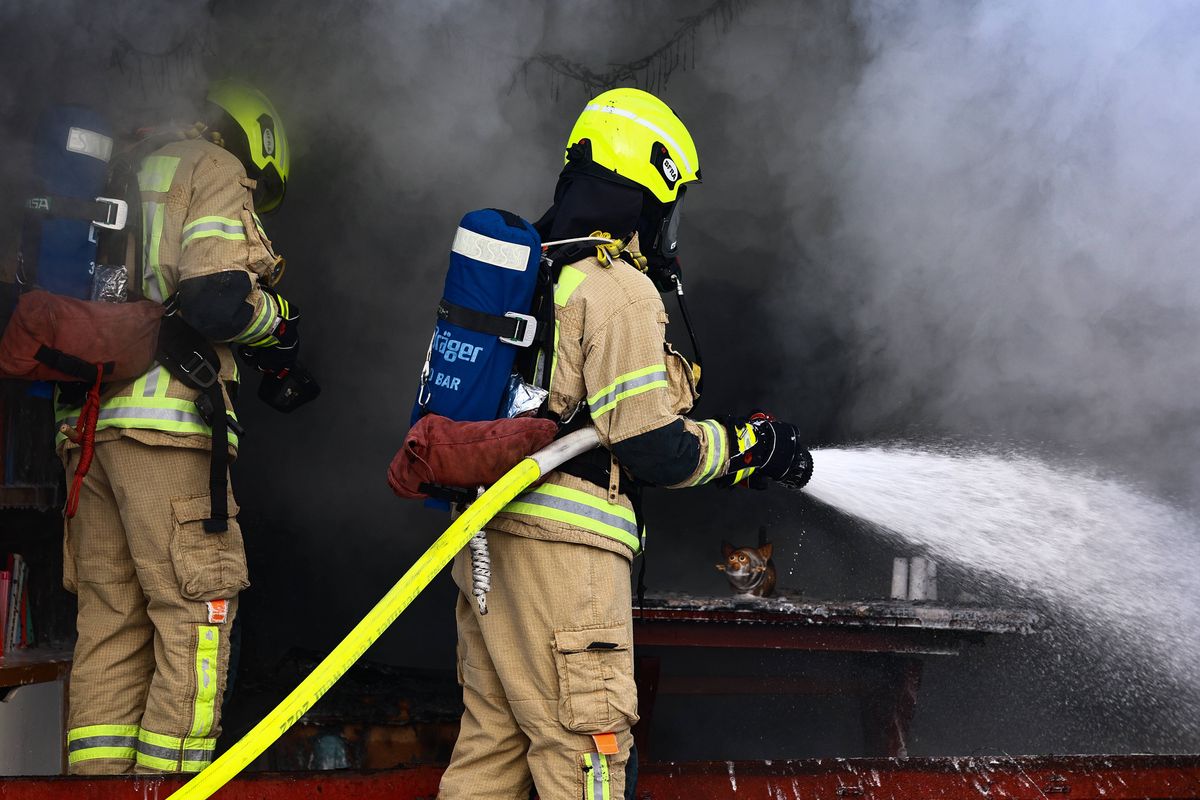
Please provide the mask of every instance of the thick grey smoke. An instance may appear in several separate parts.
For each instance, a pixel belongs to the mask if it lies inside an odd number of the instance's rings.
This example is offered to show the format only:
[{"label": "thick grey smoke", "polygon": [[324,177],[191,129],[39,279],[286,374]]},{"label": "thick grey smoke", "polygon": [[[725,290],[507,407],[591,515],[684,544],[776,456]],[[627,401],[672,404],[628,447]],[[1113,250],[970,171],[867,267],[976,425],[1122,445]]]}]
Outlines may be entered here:
[{"label": "thick grey smoke", "polygon": [[860,289],[847,312],[858,340],[857,367],[861,387],[852,404],[852,428],[864,432],[924,423],[958,434],[1056,442],[1104,456],[1162,489],[1196,499],[1200,484],[1195,454],[1200,430],[1196,401],[1200,381],[1200,278],[1193,264],[1200,241],[1200,140],[1193,134],[1200,120],[1200,10],[1188,3],[1114,2],[861,4],[854,17],[866,41],[867,61],[830,131],[836,158],[838,221],[821,254]]},{"label": "thick grey smoke", "polygon": [[[303,354],[325,386],[320,401],[285,419],[256,403],[252,376],[240,408],[249,431],[235,474],[255,584],[245,597],[245,664],[270,665],[289,645],[327,650],[441,530],[440,516],[390,497],[382,473],[405,429],[455,223],[467,209],[498,205],[535,218],[548,204],[566,135],[589,90],[554,66],[583,65],[595,76],[655,51],[691,16],[716,6],[686,37],[631,79],[658,89],[693,129],[700,148],[706,183],[688,197],[683,233],[684,260],[710,386],[699,412],[710,417],[763,405],[795,420],[819,443],[920,435],[1006,438],[1104,457],[1162,490],[1195,497],[1197,283],[1188,263],[1200,186],[1193,172],[1200,99],[1197,12],[1185,4],[1059,3],[804,4],[773,0],[716,4],[612,2],[264,2],[0,3],[2,181],[6,190],[17,182],[34,111],[47,101],[99,101],[125,126],[188,116],[207,79],[237,74],[261,85],[279,107],[294,147],[293,177],[285,207],[265,224],[290,266],[282,289],[303,308]],[[722,537],[751,543],[759,525],[769,525],[786,584],[819,595],[882,595],[891,552],[779,492],[758,496],[704,490],[651,499],[653,588],[725,591],[713,565]],[[1105,708],[1093,704],[1032,739],[1018,723],[957,732],[944,715],[922,722],[927,751],[995,746],[1065,749],[1147,746],[1137,733],[1098,730]],[[452,586],[434,585],[370,655],[399,663],[446,667],[453,649]],[[1062,703],[1063,685],[1011,661],[1057,657],[1050,647],[993,645],[986,659],[941,668],[948,681],[976,669],[990,690],[950,702],[931,679],[926,692],[935,710],[977,703],[976,719],[1007,700],[1005,674],[1037,685],[1036,697]]]}]

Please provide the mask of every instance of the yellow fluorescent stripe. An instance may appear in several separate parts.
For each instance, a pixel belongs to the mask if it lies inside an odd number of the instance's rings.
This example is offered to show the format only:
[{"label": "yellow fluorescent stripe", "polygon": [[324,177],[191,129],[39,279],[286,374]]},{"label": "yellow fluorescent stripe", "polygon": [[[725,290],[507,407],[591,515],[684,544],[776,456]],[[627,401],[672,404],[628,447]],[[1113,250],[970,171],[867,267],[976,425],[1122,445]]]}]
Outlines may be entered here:
[{"label": "yellow fluorescent stripe", "polygon": [[607,756],[600,754],[598,756],[600,763],[603,796],[603,800],[611,800],[611,790],[610,775]]},{"label": "yellow fluorescent stripe", "polygon": [[533,493],[557,497],[579,503],[619,517],[636,524],[636,517],[633,511],[618,504],[611,504],[604,500],[582,491],[555,484],[544,484],[534,489]]},{"label": "yellow fluorescent stripe", "polygon": [[74,764],[82,761],[104,759],[118,759],[131,760],[135,758],[136,750],[131,747],[96,747],[77,750],[69,754],[69,763]]},{"label": "yellow fluorescent stripe", "polygon": [[[97,431],[112,428],[147,430],[155,430],[174,434],[212,436],[211,428],[199,424],[177,423],[133,417],[113,418],[101,421],[97,425]],[[227,443],[235,448],[239,447],[239,437],[231,430],[227,430]],[[56,445],[67,439],[62,433],[56,433]]]},{"label": "yellow fluorescent stripe", "polygon": [[665,372],[665,365],[659,363],[618,376],[614,381],[596,393],[588,399],[589,406],[596,403],[623,383],[659,371]]},{"label": "yellow fluorescent stripe", "polygon": [[562,522],[615,539],[628,546],[636,552],[640,545],[639,539],[625,531],[580,514],[533,504],[518,501],[508,504],[504,511]]},{"label": "yellow fluorescent stripe", "polygon": [[709,421],[703,421],[699,423],[706,443],[707,451],[705,465],[692,485],[698,485],[704,483],[713,471],[713,464],[716,459],[716,454],[717,444],[714,440],[714,433],[710,426]]},{"label": "yellow fluorescent stripe", "polygon": [[574,292],[585,279],[587,274],[576,268],[568,265],[563,267],[554,291],[554,305],[561,307],[566,305]]},{"label": "yellow fluorescent stripe", "polygon": [[198,640],[195,665],[197,686],[193,712],[192,737],[199,737],[211,732],[214,722],[218,675],[219,629],[215,625],[197,626]]},{"label": "yellow fluorescent stripe", "polygon": [[146,766],[163,771],[172,772],[176,772],[178,762],[175,760],[170,760],[149,755],[139,752],[136,755],[136,763],[140,766]]},{"label": "yellow fluorescent stripe", "polygon": [[137,736],[141,728],[137,725],[120,725],[100,724],[71,729],[68,733],[67,740],[69,742],[84,738],[89,738],[95,736]]},{"label": "yellow fluorescent stripe", "polygon": [[199,239],[216,237],[232,241],[245,241],[245,233],[231,233],[219,230],[207,230],[190,234],[183,242],[181,249],[186,250],[192,242]]},{"label": "yellow fluorescent stripe", "polygon": [[198,773],[206,769],[211,762],[189,761],[186,760],[181,762],[180,771],[186,773]]},{"label": "yellow fluorescent stripe", "polygon": [[206,750],[210,751],[215,750],[216,739],[209,737],[188,737],[183,740],[183,750]]},{"label": "yellow fluorescent stripe", "polygon": [[138,173],[138,180],[139,188],[145,192],[165,192],[169,190],[180,160],[178,157],[162,156],[149,156],[144,160]]},{"label": "yellow fluorescent stripe", "polygon": [[155,389],[154,398],[158,401],[166,398],[172,378],[166,369],[159,368],[160,371]]},{"label": "yellow fluorescent stripe", "polygon": [[[155,203],[154,208],[154,215],[147,226],[147,243],[144,255],[146,264],[150,266],[162,299],[165,300],[169,295],[160,266],[160,248],[165,216],[165,208],[163,204]],[[148,278],[148,275],[143,275],[143,285]],[[147,208],[148,204],[143,203],[143,209]]]},{"label": "yellow fluorescent stripe", "polygon": [[185,235],[190,230],[201,224],[215,222],[233,227],[244,228],[241,220],[217,216],[207,216],[196,219],[183,227],[182,231]]},{"label": "yellow fluorescent stripe", "polygon": [[669,383],[665,380],[657,380],[623,392],[617,395],[614,399],[597,409],[593,409],[591,412],[593,419],[610,411],[623,400],[652,390],[658,388],[667,388]]},{"label": "yellow fluorescent stripe", "polygon": [[138,739],[146,743],[170,748],[179,749],[183,744],[183,739],[156,733],[142,729],[138,734]]}]

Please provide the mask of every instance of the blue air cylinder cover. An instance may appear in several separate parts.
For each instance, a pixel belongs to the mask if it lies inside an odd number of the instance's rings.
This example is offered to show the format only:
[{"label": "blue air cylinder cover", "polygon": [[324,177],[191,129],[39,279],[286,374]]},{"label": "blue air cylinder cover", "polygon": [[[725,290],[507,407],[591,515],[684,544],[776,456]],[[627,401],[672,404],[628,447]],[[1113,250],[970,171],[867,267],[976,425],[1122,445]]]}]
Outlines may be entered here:
[{"label": "blue air cylinder cover", "polygon": [[[541,239],[530,223],[514,214],[494,209],[472,211],[463,217],[455,235],[442,299],[456,306],[500,318],[510,313],[528,315],[536,286],[541,250]],[[519,347],[494,335],[463,327],[440,317],[434,332],[426,375],[411,416],[414,423],[423,413],[432,412],[461,422],[497,419]]]},{"label": "blue air cylinder cover", "polygon": [[[35,135],[33,159],[35,196],[55,196],[91,201],[104,194],[113,144],[111,127],[102,115],[91,109],[79,106],[55,106],[40,118]],[[90,300],[97,249],[96,232],[89,220],[65,217],[49,217],[35,212],[26,214],[22,237],[22,254],[25,275],[35,275],[35,285],[53,293]]]}]

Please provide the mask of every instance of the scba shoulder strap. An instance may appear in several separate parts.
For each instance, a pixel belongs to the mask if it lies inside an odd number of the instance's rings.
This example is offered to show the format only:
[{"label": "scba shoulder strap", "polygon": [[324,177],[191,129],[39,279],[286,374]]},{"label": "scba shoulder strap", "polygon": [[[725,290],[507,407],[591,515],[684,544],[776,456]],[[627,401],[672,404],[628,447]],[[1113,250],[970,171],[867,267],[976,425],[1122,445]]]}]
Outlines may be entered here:
[{"label": "scba shoulder strap", "polygon": [[183,320],[175,310],[172,297],[167,303],[168,313],[163,318],[160,330],[157,357],[160,364],[177,380],[200,393],[195,402],[199,415],[211,429],[212,439],[209,482],[210,498],[210,517],[203,522],[206,533],[220,533],[228,530],[228,432],[231,428],[239,436],[245,435],[243,429],[229,417],[220,380],[220,359],[212,343]]}]

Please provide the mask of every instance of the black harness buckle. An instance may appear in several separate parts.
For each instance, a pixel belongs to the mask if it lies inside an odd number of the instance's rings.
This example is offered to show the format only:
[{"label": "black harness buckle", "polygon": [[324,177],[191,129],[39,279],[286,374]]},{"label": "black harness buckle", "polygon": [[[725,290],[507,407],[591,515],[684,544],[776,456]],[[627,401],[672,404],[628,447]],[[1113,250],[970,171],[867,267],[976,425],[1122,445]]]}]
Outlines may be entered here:
[{"label": "black harness buckle", "polygon": [[199,352],[193,351],[186,361],[180,363],[179,368],[195,382],[195,388],[207,389],[213,386],[219,377],[216,369]]}]

